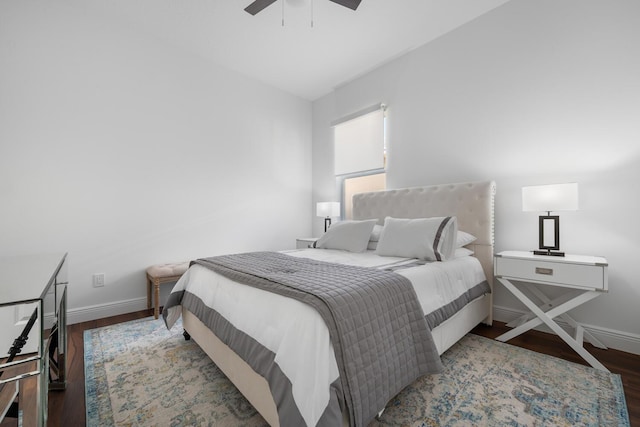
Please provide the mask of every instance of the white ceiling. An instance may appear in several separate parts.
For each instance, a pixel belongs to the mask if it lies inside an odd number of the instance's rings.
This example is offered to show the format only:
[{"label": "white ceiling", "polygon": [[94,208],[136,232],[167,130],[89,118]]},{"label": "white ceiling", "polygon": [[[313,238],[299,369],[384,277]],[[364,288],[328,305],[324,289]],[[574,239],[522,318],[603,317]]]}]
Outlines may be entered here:
[{"label": "white ceiling", "polygon": [[[88,8],[108,18],[115,18],[140,31],[148,33],[211,61],[306,99],[314,100],[330,92],[335,88],[406,52],[416,48],[478,17],[509,0],[363,0],[356,12],[327,0],[279,0],[253,17],[243,10],[253,0],[68,0],[79,7]],[[311,28],[311,13],[313,9],[313,24]],[[281,21],[284,8],[284,27]]]}]

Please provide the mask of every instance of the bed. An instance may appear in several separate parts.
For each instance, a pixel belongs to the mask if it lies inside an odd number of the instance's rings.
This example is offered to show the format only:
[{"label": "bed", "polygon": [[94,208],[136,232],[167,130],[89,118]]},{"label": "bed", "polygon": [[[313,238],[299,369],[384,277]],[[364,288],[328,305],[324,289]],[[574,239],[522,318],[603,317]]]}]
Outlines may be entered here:
[{"label": "bed", "polygon": [[[208,272],[199,264],[194,264],[172,291],[170,301],[189,284],[209,289],[205,283],[212,274],[222,287],[198,292],[214,292],[212,298],[225,302],[216,313],[216,334],[210,329],[211,319],[195,308],[188,309],[182,304],[169,301],[163,315],[169,328],[181,314],[185,329],[271,426],[294,424],[288,416],[292,406],[299,405],[302,418],[295,422],[316,425],[360,425],[364,423],[337,398],[342,391],[340,384],[341,366],[337,370],[333,363],[324,361],[325,347],[312,348],[301,338],[311,334],[301,333],[299,345],[289,337],[289,345],[281,345],[272,358],[265,361],[264,355],[258,354],[257,361],[249,357],[256,348],[269,347],[268,338],[252,338],[252,333],[271,335],[280,332],[272,325],[283,324],[289,336],[296,337],[289,329],[305,323],[295,309],[314,311],[309,307],[280,295],[254,294],[250,287],[236,284],[229,278],[222,279],[213,272]],[[473,235],[476,239],[464,247],[473,257],[462,257],[439,263],[431,263],[441,268],[464,264],[481,271],[470,274],[477,278],[480,273],[491,290],[493,277],[494,209],[495,184],[491,181],[440,185],[357,194],[353,200],[353,219],[357,221],[372,220],[379,225],[385,224],[385,218],[427,218],[440,217],[455,218],[457,229]],[[492,292],[484,292],[474,297],[454,314],[431,328],[430,332],[437,354],[441,354],[481,322],[492,324]],[[277,310],[277,316],[286,316],[276,321],[263,321],[264,325],[240,325],[248,316],[239,313],[259,311],[255,302],[262,301],[261,307],[270,307],[271,298],[277,298],[291,308]],[[362,267],[376,266],[384,262],[397,263],[411,267],[400,271],[399,275],[408,276],[422,269],[408,264],[408,260],[386,258],[382,261],[373,251],[366,251],[361,255],[350,254],[347,262]],[[333,262],[337,251],[314,249],[287,253],[284,257],[312,258],[320,263]],[[254,350],[237,352],[238,344],[228,342],[227,329],[242,332],[244,343]],[[307,372],[312,370],[316,377],[299,376],[288,366],[283,377],[284,366],[300,364],[296,369]],[[284,379],[291,393],[287,394],[276,390],[273,384]],[[308,369],[308,363],[319,363],[323,369]],[[295,399],[303,394],[311,402],[301,403]],[[265,319],[268,310],[255,317]],[[334,348],[330,348],[326,360],[330,360]],[[309,323],[313,328],[322,329],[317,323]],[[270,364],[267,371],[259,364]],[[324,338],[326,334],[323,330],[317,334]],[[367,423],[370,418],[370,410],[365,417]],[[327,382],[331,386],[329,391],[325,390]],[[319,398],[315,399],[316,387]]]}]

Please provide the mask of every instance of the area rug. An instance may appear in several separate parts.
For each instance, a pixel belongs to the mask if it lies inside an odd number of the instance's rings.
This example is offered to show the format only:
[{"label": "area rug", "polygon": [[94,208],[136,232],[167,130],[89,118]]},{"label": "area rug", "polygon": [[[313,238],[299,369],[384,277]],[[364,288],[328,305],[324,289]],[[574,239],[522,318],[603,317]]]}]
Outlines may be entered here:
[{"label": "area rug", "polygon": [[[382,416],[372,422],[372,426],[630,426],[621,380],[618,376],[474,335],[469,334],[442,355],[445,371],[441,374],[423,377],[408,387],[390,402]],[[184,341],[179,324],[168,332],[162,321],[150,318],[84,331],[86,412],[87,426],[266,426],[263,419],[193,341]]]}]

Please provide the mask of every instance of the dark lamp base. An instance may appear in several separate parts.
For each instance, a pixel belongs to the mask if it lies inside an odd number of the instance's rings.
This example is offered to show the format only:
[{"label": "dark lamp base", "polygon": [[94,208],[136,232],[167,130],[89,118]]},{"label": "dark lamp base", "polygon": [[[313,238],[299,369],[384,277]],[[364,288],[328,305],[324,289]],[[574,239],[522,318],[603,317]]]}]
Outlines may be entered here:
[{"label": "dark lamp base", "polygon": [[549,251],[541,250],[532,250],[533,254],[536,255],[553,256],[562,257],[566,256],[564,252],[560,252],[548,250]]}]

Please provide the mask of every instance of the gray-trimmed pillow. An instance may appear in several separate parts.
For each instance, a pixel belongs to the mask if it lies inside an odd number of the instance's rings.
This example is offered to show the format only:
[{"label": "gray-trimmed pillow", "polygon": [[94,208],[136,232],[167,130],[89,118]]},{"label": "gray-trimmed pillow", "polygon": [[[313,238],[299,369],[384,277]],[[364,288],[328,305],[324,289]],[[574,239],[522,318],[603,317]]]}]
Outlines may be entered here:
[{"label": "gray-trimmed pillow", "polygon": [[457,217],[441,217],[410,219],[402,219],[387,217],[376,250],[377,254],[383,256],[394,256],[436,261],[444,261],[454,256],[457,233]]},{"label": "gray-trimmed pillow", "polygon": [[367,250],[374,250],[378,247],[377,246],[383,226],[376,224],[373,229],[367,246]]}]

